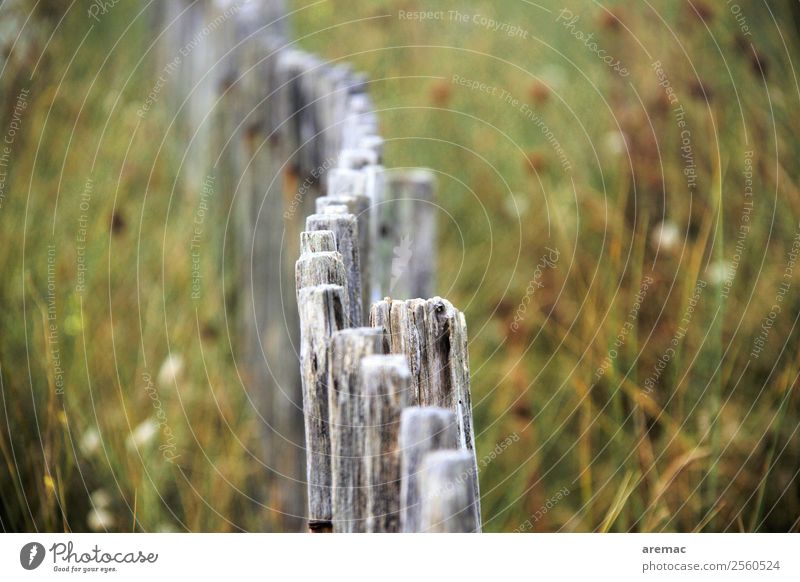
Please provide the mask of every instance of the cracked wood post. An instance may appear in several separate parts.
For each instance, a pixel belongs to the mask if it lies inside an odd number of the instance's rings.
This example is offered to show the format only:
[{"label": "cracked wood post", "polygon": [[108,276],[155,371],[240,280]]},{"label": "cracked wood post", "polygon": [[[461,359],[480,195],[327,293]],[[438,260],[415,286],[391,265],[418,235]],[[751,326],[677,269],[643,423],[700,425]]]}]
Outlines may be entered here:
[{"label": "cracked wood post", "polygon": [[372,533],[394,533],[400,531],[400,460],[399,437],[401,411],[407,406],[410,384],[410,373],[405,357],[398,355],[376,355],[363,358],[361,364],[362,393],[366,398],[365,454],[366,480],[366,531]]},{"label": "cracked wood post", "polygon": [[367,196],[354,194],[338,194],[334,195],[330,194],[316,199],[316,212],[320,214],[331,213],[341,213],[341,206],[346,207],[346,212],[355,216],[358,224],[358,241],[362,291],[361,295],[362,305],[362,321],[367,321],[369,316],[369,306],[371,302],[371,252],[372,244],[370,238],[371,227],[370,222],[370,201]]},{"label": "cracked wood post", "polygon": [[364,532],[366,524],[366,486],[364,466],[365,442],[365,396],[361,391],[363,387],[360,377],[362,357],[383,353],[384,337],[381,328],[349,328],[334,333],[331,339],[329,379],[329,410],[331,441],[332,502],[333,528],[335,532]]},{"label": "cracked wood post", "polygon": [[[334,250],[330,251],[326,250],[313,251],[312,249],[326,249],[335,247],[335,236],[332,231],[301,232],[301,247],[302,253],[296,262],[295,271],[295,280],[297,292],[304,288],[325,284],[331,284],[346,287],[347,278],[345,269],[340,252]],[[348,313],[348,298],[345,294],[343,305],[346,313]]]},{"label": "cracked wood post", "polygon": [[300,289],[298,295],[301,334],[300,351],[303,402],[307,457],[306,467],[308,492],[308,527],[311,532],[332,532],[331,473],[331,449],[329,419],[328,371],[331,336],[345,325],[346,317],[344,288],[336,285],[319,285]]},{"label": "cracked wood post", "polygon": [[301,254],[307,253],[324,252],[336,252],[335,234],[331,231],[319,230],[321,231],[303,231],[301,234],[301,241],[300,250]]},{"label": "cracked wood post", "polygon": [[463,450],[441,450],[428,453],[423,459],[419,475],[419,482],[422,493],[420,508],[420,531],[428,533],[476,533],[480,531],[480,523],[477,510],[477,493],[474,487],[474,465],[470,454]]},{"label": "cracked wood post", "polygon": [[[372,325],[381,327],[385,331],[389,344],[389,352],[403,354],[407,357],[411,372],[412,384],[410,403],[422,406],[440,406],[456,413],[459,447],[471,452],[475,469],[473,473],[475,491],[479,492],[477,464],[474,447],[474,431],[470,392],[470,378],[466,322],[464,316],[448,301],[438,296],[431,299],[392,300],[387,298],[372,305],[370,320]],[[476,507],[480,510],[479,502]]]},{"label": "cracked wood post", "polygon": [[348,327],[359,327],[363,321],[362,314],[361,285],[361,267],[358,243],[358,224],[355,215],[347,213],[312,214],[306,218],[306,231],[328,230],[334,232],[338,251],[342,257],[347,277],[346,291],[348,296]]},{"label": "cracked wood post", "polygon": [[[390,268],[393,247],[389,248],[388,255],[378,257],[375,250],[380,250],[376,243],[381,239],[378,224],[381,212],[386,210],[382,204],[384,196],[384,168],[379,165],[366,165],[360,169],[342,168],[333,168],[327,173],[328,183],[327,196],[318,199],[317,212],[323,212],[326,207],[342,197],[354,197],[356,201],[346,203],[357,217],[359,224],[359,240],[361,255],[361,263],[363,270],[362,283],[366,312],[368,305],[384,296],[387,289],[380,284],[382,273]],[[386,222],[391,222],[393,217],[385,217]],[[383,261],[388,261],[384,267]],[[374,156],[378,155],[373,151]]]},{"label": "cracked wood post", "polygon": [[399,440],[401,482],[400,491],[400,531],[407,533],[420,532],[420,516],[422,492],[419,480],[419,472],[423,458],[432,451],[443,449],[455,449],[457,445],[457,422],[453,411],[438,407],[412,407],[404,408],[401,414]]}]

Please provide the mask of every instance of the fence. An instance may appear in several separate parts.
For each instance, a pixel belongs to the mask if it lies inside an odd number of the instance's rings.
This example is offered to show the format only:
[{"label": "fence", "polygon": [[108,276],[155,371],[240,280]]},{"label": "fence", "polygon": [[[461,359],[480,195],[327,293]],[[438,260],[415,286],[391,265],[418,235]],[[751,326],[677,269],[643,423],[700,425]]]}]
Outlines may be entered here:
[{"label": "fence", "polygon": [[265,462],[276,474],[269,489],[270,504],[282,508],[282,529],[300,529],[299,515],[307,515],[307,528],[314,532],[479,531],[481,522],[471,406],[465,317],[448,300],[434,296],[436,240],[433,173],[419,169],[387,171],[383,166],[383,145],[366,77],[345,63],[327,62],[294,47],[286,35],[287,14],[281,2],[166,2],[158,16],[164,29],[161,60],[168,64],[181,55],[179,86],[185,93],[172,96],[187,139],[187,176],[202,176],[210,164],[221,188],[230,193],[235,220],[241,368],[265,425]]}]

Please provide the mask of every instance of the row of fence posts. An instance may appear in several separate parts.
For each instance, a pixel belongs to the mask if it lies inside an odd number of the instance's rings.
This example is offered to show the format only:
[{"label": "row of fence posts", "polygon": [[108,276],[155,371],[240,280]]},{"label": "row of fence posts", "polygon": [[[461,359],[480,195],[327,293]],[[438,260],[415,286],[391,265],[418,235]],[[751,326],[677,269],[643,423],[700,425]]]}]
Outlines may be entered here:
[{"label": "row of fence posts", "polygon": [[300,483],[307,482],[307,527],[314,532],[480,531],[480,507],[471,406],[466,324],[463,314],[443,298],[395,300],[387,297],[433,297],[436,277],[435,179],[431,171],[418,169],[384,170],[384,148],[366,77],[344,63],[328,62],[294,47],[287,37],[283,2],[179,1],[160,11],[166,39],[162,63],[200,39],[206,44],[201,55],[190,51],[180,81],[187,94],[178,105],[188,128],[187,165],[213,164],[219,189],[232,192],[235,232],[243,375],[265,424],[265,464],[271,469],[270,506],[281,510],[283,529],[297,529],[304,494]]}]

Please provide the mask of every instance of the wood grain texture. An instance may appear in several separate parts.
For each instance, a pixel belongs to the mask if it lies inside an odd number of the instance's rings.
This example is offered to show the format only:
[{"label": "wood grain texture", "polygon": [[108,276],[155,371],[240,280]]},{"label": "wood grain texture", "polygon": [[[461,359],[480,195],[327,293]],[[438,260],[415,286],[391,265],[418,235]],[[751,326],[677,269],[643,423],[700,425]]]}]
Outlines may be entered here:
[{"label": "wood grain texture", "polygon": [[360,327],[362,320],[361,267],[359,249],[358,223],[355,215],[351,214],[312,214],[306,218],[306,231],[323,230],[334,231],[336,239],[337,251],[341,254],[346,273],[346,290],[348,297],[348,327]]},{"label": "wood grain texture", "polygon": [[412,376],[412,404],[423,406],[440,406],[455,411],[458,419],[459,441],[462,447],[469,450],[474,449],[466,323],[463,315],[448,301],[440,297],[429,299],[396,300],[386,299],[373,304],[370,317],[371,324],[383,328],[387,336],[390,352],[407,355]]},{"label": "wood grain texture", "polygon": [[324,141],[324,153],[326,158],[333,157],[342,149],[341,139],[343,130],[341,120],[345,110],[349,92],[349,86],[353,83],[352,76],[352,64],[339,62],[335,64],[330,63],[325,66],[318,77],[317,88],[317,104],[322,113],[323,131],[321,136]]},{"label": "wood grain texture", "polygon": [[475,470],[473,474],[475,491],[479,491],[477,476],[477,463],[474,450],[474,431],[470,392],[470,379],[466,322],[464,316],[448,301],[438,296],[431,299],[414,299],[405,301],[386,299],[372,305],[370,320],[372,325],[381,327],[385,331],[391,353],[404,354],[408,359],[412,380],[411,403],[423,406],[438,406],[451,410],[456,414],[459,446],[472,454]]},{"label": "wood grain texture", "polygon": [[331,231],[303,231],[301,234],[301,245],[300,250],[301,254],[319,252],[336,252],[335,234]]},{"label": "wood grain texture", "polygon": [[331,339],[329,382],[329,412],[330,416],[333,532],[364,532],[366,528],[366,480],[364,468],[366,400],[360,375],[362,358],[370,355],[381,354],[384,347],[383,331],[379,328],[349,328],[334,333]]},{"label": "wood grain texture", "polygon": [[[304,252],[296,262],[295,271],[295,282],[298,295],[300,290],[309,287],[326,284],[338,285],[346,288],[347,276],[342,258],[338,251],[327,251],[323,252]],[[349,313],[349,297],[345,293],[344,302],[345,314]]]},{"label": "wood grain texture", "polygon": [[376,355],[363,358],[361,364],[362,393],[366,396],[365,459],[367,491],[366,500],[366,531],[376,533],[391,533],[400,531],[400,488],[401,482],[399,436],[401,411],[407,406],[410,384],[410,373],[405,357],[398,355]]},{"label": "wood grain texture", "polygon": [[299,145],[299,113],[297,108],[300,103],[300,99],[294,95],[299,91],[299,77],[302,73],[302,61],[305,56],[304,51],[291,47],[287,47],[277,52],[276,81],[274,107],[273,107],[277,130],[276,137],[282,145],[282,153],[287,162],[287,172],[298,173],[297,153]]},{"label": "wood grain texture", "polygon": [[345,207],[345,212],[355,216],[358,224],[358,235],[359,259],[361,268],[362,302],[362,321],[367,321],[369,316],[369,306],[371,302],[371,278],[372,248],[370,216],[370,199],[364,195],[344,194],[322,196],[316,200],[316,212],[322,214],[329,212],[342,213],[341,206]]},{"label": "wood grain texture", "polygon": [[302,289],[298,293],[301,335],[300,342],[300,354],[307,457],[308,510],[309,528],[313,531],[328,531],[332,522],[331,490],[332,486],[331,467],[331,446],[329,416],[329,353],[332,335],[343,328],[346,320],[345,305],[345,291],[343,287],[332,285],[321,285]]},{"label": "wood grain texture", "polygon": [[438,407],[406,407],[401,414],[399,441],[401,469],[400,514],[400,527],[402,532],[413,533],[421,531],[420,512],[423,492],[419,478],[419,473],[423,459],[429,452],[445,449],[454,449],[458,446],[457,435],[457,422],[453,411]]},{"label": "wood grain texture", "polygon": [[474,464],[470,454],[463,450],[442,450],[429,453],[424,457],[420,468],[419,481],[422,494],[420,509],[420,531],[426,533],[476,533],[480,531],[477,507],[477,493],[474,487]]}]

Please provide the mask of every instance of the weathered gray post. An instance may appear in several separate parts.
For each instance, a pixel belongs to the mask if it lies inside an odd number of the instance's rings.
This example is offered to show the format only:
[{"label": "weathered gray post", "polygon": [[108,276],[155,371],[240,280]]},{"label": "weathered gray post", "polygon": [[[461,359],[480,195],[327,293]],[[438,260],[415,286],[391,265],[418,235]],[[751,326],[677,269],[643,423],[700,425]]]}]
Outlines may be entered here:
[{"label": "weathered gray post", "polygon": [[344,195],[355,196],[366,195],[366,174],[362,171],[343,168],[332,168],[327,175],[327,196],[334,196]]},{"label": "weathered gray post", "polygon": [[[305,250],[296,262],[295,275],[296,288],[298,292],[304,288],[324,284],[332,284],[346,287],[347,279],[342,257],[338,251],[324,251],[312,252]],[[305,249],[315,247],[327,248],[331,243],[333,236],[330,231],[318,231],[326,235],[318,237],[311,236],[311,233],[304,233],[302,240]],[[346,314],[348,312],[348,299],[345,295],[344,305]]]},{"label": "weathered gray post", "polygon": [[374,252],[376,257],[375,284],[381,289],[382,295],[404,298],[430,297],[435,293],[436,253],[436,236],[435,177],[431,171],[422,169],[408,170],[393,170],[385,172],[385,199],[376,209],[378,225]]},{"label": "weathered gray post", "polygon": [[421,406],[440,406],[451,410],[456,414],[459,446],[472,454],[475,470],[473,474],[475,491],[479,491],[473,437],[474,433],[470,393],[470,379],[466,323],[463,314],[454,308],[450,302],[439,297],[433,299],[385,300],[372,304],[371,323],[384,329],[389,341],[389,352],[407,355],[412,376],[412,402],[416,401]]},{"label": "weathered gray post", "polygon": [[307,253],[324,252],[336,252],[335,234],[331,231],[303,231],[301,234],[301,254]]},{"label": "weathered gray post", "polygon": [[412,389],[420,406],[440,406],[455,411],[458,420],[459,440],[463,449],[474,450],[466,324],[463,314],[454,308],[450,302],[440,297],[429,299],[393,300],[387,299],[373,304],[371,312],[371,323],[384,329],[388,337],[390,353],[406,354],[412,374]]},{"label": "weathered gray post", "polygon": [[366,397],[366,441],[365,454],[367,493],[366,498],[366,531],[376,533],[391,533],[400,531],[400,498],[401,476],[399,438],[401,412],[407,405],[410,386],[410,373],[405,357],[400,355],[376,355],[365,357],[361,363],[362,392]]},{"label": "weathered gray post", "polygon": [[348,296],[348,308],[349,312],[348,327],[360,327],[362,320],[361,282],[361,266],[358,245],[358,224],[355,216],[351,214],[337,213],[327,213],[323,214],[314,214],[306,218],[307,231],[324,230],[334,231],[338,251],[341,255],[347,275],[346,291]]},{"label": "weathered gray post", "polygon": [[329,381],[329,405],[331,440],[332,500],[333,527],[335,532],[364,532],[366,527],[366,482],[364,469],[366,400],[360,375],[362,357],[383,353],[384,345],[383,331],[379,328],[351,328],[341,330],[334,334],[331,341]]},{"label": "weathered gray post", "polygon": [[345,208],[347,213],[351,214],[356,217],[358,228],[359,261],[361,268],[361,277],[363,317],[362,321],[367,321],[369,317],[369,307],[371,300],[370,294],[371,284],[370,274],[371,264],[371,249],[373,245],[370,236],[370,200],[365,195],[349,194],[340,194],[334,195],[330,194],[316,199],[316,212],[322,214],[329,212],[334,213],[341,213]]},{"label": "weathered gray post", "polygon": [[477,504],[477,493],[474,487],[474,465],[470,453],[462,450],[442,450],[429,453],[424,458],[420,470],[419,481],[422,494],[420,513],[420,531],[432,533],[476,533],[480,531]]},{"label": "weathered gray post", "polygon": [[399,444],[401,464],[400,521],[401,532],[412,533],[421,531],[420,519],[421,501],[423,493],[419,479],[419,472],[423,458],[432,451],[443,449],[455,449],[457,445],[457,424],[454,412],[438,407],[407,407],[401,413]]},{"label": "weathered gray post", "polygon": [[307,457],[308,508],[308,525],[311,532],[332,532],[331,475],[331,449],[329,419],[329,353],[331,336],[344,327],[346,320],[344,288],[328,284],[300,289],[298,294],[301,334],[300,350]]}]

